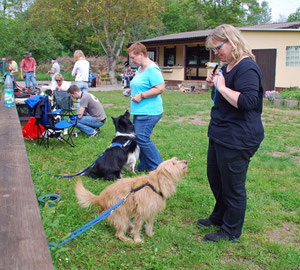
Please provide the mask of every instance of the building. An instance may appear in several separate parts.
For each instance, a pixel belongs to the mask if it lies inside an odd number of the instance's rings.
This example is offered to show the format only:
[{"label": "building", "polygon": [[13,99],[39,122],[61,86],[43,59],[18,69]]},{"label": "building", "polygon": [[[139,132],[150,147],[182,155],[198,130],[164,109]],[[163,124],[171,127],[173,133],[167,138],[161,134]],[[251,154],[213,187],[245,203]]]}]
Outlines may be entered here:
[{"label": "building", "polygon": [[[300,21],[294,22],[279,23],[239,27],[242,33],[249,43],[256,57],[256,60],[261,69],[263,77],[265,90],[278,90],[300,86]],[[210,34],[212,30],[200,30],[198,31],[186,32],[167,35],[139,41],[146,46],[150,57],[158,63],[163,73],[163,76],[170,86],[175,86],[184,82],[192,82],[200,87],[205,88],[205,77],[212,67],[207,67],[205,63],[217,63],[218,61],[213,52],[206,50],[205,45],[206,37]]]}]

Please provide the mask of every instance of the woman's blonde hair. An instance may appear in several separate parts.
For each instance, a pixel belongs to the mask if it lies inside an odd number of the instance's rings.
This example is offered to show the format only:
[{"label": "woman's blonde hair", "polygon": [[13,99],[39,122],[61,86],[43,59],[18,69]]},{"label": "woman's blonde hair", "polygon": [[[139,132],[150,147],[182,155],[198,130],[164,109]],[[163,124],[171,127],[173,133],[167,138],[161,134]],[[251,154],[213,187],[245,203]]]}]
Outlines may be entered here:
[{"label": "woman's blonde hair", "polygon": [[206,42],[206,48],[209,49],[215,48],[214,42],[217,41],[224,42],[228,42],[231,44],[232,48],[232,56],[234,60],[235,62],[243,56],[246,55],[250,57],[255,61],[255,57],[251,50],[251,49],[248,43],[242,35],[240,31],[235,28],[234,26],[227,24],[222,24],[214,29],[211,34],[207,37]]},{"label": "woman's blonde hair", "polygon": [[74,58],[76,61],[80,58],[84,58],[85,60],[85,56],[81,50],[76,50],[74,53]]},{"label": "woman's blonde hair", "polygon": [[140,54],[138,53],[142,53],[146,58],[147,56],[147,50],[145,46],[141,43],[139,42],[135,42],[137,43],[133,43],[127,50],[127,54],[132,53],[135,55]]},{"label": "woman's blonde hair", "polygon": [[61,79],[59,80],[64,80],[64,78],[62,74],[56,74],[55,76],[55,80]]}]

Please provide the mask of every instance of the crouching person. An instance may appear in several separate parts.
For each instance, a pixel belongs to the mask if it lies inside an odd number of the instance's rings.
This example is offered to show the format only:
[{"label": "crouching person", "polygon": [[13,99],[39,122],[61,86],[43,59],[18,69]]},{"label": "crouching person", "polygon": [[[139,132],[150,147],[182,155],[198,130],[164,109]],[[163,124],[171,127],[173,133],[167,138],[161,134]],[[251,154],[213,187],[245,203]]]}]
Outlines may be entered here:
[{"label": "crouching person", "polygon": [[77,100],[80,100],[80,103],[78,111],[78,118],[76,126],[79,130],[85,133],[90,137],[96,136],[100,131],[100,127],[104,124],[107,117],[102,105],[98,99],[98,98],[91,94],[87,92],[82,92],[78,86],[73,85],[68,89],[68,93]]}]

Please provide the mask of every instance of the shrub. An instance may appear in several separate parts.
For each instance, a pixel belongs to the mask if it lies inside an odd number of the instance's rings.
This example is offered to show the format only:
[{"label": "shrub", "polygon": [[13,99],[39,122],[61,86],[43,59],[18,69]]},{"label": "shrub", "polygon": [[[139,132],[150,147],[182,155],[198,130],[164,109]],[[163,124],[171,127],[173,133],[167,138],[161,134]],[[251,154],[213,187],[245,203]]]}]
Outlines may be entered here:
[{"label": "shrub", "polygon": [[280,91],[280,96],[284,99],[300,100],[300,92],[299,88],[297,91],[294,87],[295,90],[285,90],[281,92]]}]

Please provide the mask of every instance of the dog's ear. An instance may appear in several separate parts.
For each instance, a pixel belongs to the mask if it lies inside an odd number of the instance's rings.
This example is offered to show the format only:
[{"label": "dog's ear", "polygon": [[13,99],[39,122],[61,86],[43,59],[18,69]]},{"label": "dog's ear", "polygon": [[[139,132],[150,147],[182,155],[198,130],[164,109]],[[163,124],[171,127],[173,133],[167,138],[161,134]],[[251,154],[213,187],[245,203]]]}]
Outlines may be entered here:
[{"label": "dog's ear", "polygon": [[117,126],[118,118],[111,117],[115,126]]},{"label": "dog's ear", "polygon": [[129,119],[130,118],[130,114],[128,110],[126,110],[123,116]]},{"label": "dog's ear", "polygon": [[152,172],[154,177],[155,181],[158,185],[159,187],[159,191],[164,195],[162,196],[166,199],[169,199],[171,195],[175,193],[176,191],[176,184],[174,180],[173,181],[173,176],[171,172],[169,171],[170,169],[167,165],[166,167],[164,163],[163,166],[159,166],[156,170]]}]

